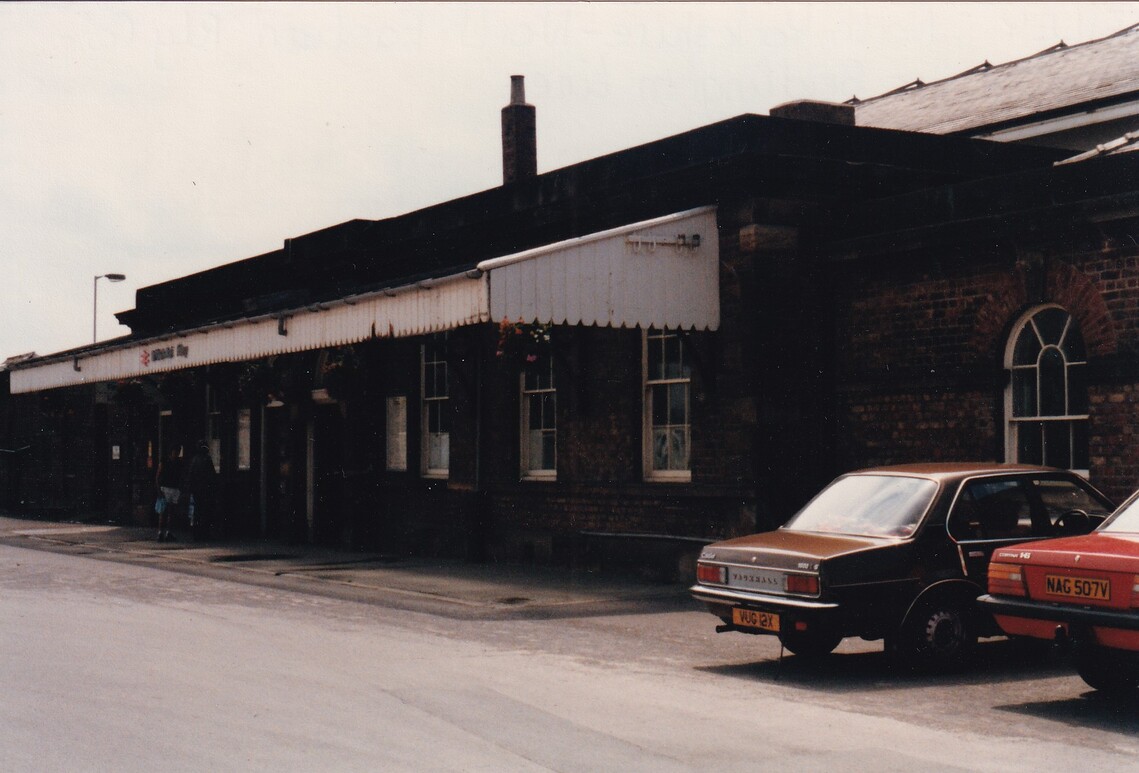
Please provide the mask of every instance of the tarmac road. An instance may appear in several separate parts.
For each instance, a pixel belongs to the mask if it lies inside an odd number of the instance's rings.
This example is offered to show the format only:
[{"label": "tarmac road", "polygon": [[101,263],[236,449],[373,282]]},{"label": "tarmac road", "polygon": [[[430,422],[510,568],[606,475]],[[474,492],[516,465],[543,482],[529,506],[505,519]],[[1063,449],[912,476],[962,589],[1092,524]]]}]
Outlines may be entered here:
[{"label": "tarmac road", "polygon": [[[401,581],[399,569],[356,566],[347,583],[329,554],[283,557],[283,550],[263,545],[262,560],[250,560],[250,545],[162,549],[139,540],[137,549],[111,548],[122,532],[6,521],[0,526],[0,770],[696,770],[722,769],[849,770],[1133,770],[1139,754],[1137,707],[1100,700],[1063,668],[1030,658],[1002,639],[983,645],[984,661],[974,672],[946,677],[916,678],[891,672],[874,643],[848,642],[823,665],[781,660],[772,638],[711,634],[714,620],[665,586],[610,578],[574,579],[569,573],[433,564],[407,572],[421,579]],[[398,604],[381,603],[383,588],[402,590]],[[348,588],[363,598],[342,598],[325,587]],[[198,562],[191,555],[244,559]],[[643,598],[617,598],[620,589]]]}]

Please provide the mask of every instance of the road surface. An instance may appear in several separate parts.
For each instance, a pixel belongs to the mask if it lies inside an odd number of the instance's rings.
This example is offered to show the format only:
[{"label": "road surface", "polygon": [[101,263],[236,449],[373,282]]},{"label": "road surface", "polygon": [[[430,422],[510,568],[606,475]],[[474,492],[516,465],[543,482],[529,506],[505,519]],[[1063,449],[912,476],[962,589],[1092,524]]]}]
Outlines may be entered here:
[{"label": "road surface", "polygon": [[1139,706],[1101,700],[1065,669],[1002,640],[985,644],[977,670],[949,677],[918,677],[892,672],[875,643],[846,643],[824,664],[811,666],[780,656],[773,639],[712,633],[714,619],[692,606],[664,612],[536,620],[462,620],[128,564],[0,546],[0,769],[7,771],[640,771],[785,770],[791,771],[1134,770],[1139,763]]}]

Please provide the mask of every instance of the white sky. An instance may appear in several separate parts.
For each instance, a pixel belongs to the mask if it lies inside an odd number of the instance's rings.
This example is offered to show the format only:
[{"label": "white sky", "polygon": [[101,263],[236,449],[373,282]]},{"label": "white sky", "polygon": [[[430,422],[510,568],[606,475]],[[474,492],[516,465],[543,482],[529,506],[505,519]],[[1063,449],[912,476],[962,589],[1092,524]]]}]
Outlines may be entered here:
[{"label": "white sky", "polygon": [[134,289],[276,249],[285,239],[351,219],[387,217],[501,185],[500,110],[509,100],[509,75],[525,74],[527,101],[537,107],[539,173],[745,113],[764,113],[777,104],[804,97],[832,101],[873,96],[919,77],[930,82],[989,60],[995,64],[1033,54],[1062,40],[1070,44],[1098,38],[1139,22],[1139,3],[444,3],[14,3],[0,3],[0,326],[0,358],[32,350],[44,354],[91,342],[93,276],[125,272],[127,282],[99,282],[99,339],[128,333],[111,314],[134,306]]}]

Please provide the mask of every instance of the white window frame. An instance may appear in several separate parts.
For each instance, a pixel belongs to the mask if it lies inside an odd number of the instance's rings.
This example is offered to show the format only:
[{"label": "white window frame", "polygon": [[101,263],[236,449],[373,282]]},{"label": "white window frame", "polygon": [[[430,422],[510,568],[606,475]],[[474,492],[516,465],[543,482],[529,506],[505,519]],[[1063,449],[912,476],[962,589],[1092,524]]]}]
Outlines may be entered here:
[{"label": "white window frame", "polygon": [[[556,379],[552,357],[546,357],[533,367],[542,367],[544,374],[548,372],[548,385],[527,388],[527,375],[532,374],[533,370],[528,373],[526,367],[519,376],[520,392],[520,428],[519,432],[520,456],[520,474],[523,479],[532,480],[555,480],[557,475],[557,433],[556,406],[557,402]],[[549,426],[542,426],[538,431],[542,435],[553,435],[553,468],[532,468],[531,447],[531,435],[532,399],[542,400],[545,395],[553,396],[553,415],[547,418],[553,423]]]},{"label": "white window frame", "polygon": [[[643,405],[642,454],[645,480],[664,482],[691,482],[692,425],[691,421],[692,391],[690,366],[686,366],[685,343],[680,331],[663,329],[645,329],[642,334],[642,359]],[[683,429],[686,447],[687,467],[680,469],[659,469],[655,467],[654,440],[656,426],[653,422],[654,407],[653,396],[655,387],[670,387],[683,384],[685,392],[684,424],[676,425],[670,424],[660,425],[666,427],[679,427]],[[683,375],[669,377],[665,374],[653,374],[649,373],[650,361],[649,350],[651,345],[674,337],[680,345],[680,359]]]},{"label": "white window frame", "polygon": [[[1015,416],[1015,393],[1017,385],[1016,372],[1021,371],[1034,371],[1039,374],[1039,355],[1036,365],[1015,364],[1016,347],[1022,332],[1030,328],[1037,336],[1041,344],[1041,353],[1047,349],[1059,349],[1065,364],[1064,386],[1066,409],[1071,403],[1071,366],[1087,368],[1086,350],[1084,360],[1070,360],[1060,347],[1071,330],[1079,333],[1077,321],[1068,310],[1056,304],[1046,304],[1031,308],[1021,316],[1013,327],[1006,343],[1005,367],[1009,374],[1008,384],[1005,391],[1005,458],[1011,462],[1021,461],[1019,450],[1019,433],[1022,426],[1052,422],[1062,422],[1069,425],[1069,460],[1073,461],[1077,458],[1076,447],[1076,423],[1083,422],[1086,431],[1089,418],[1089,413],[1073,414],[1054,414],[1040,415],[1041,398],[1040,393],[1040,380],[1037,376],[1036,416]],[[1057,342],[1043,341],[1034,320],[1040,313],[1054,308],[1064,313],[1067,317],[1063,333]],[[1086,477],[1090,474],[1087,468],[1071,467],[1071,471]],[[1042,460],[1023,460],[1029,463],[1038,463]],[[1089,450],[1085,449],[1085,455],[1090,455]]]},{"label": "white window frame", "polygon": [[[444,479],[449,476],[450,446],[450,429],[444,432],[433,432],[431,425],[431,412],[438,409],[440,417],[445,416],[449,406],[449,371],[446,352],[446,340],[440,340],[421,345],[420,349],[421,437],[421,469],[423,477]],[[432,466],[432,440],[440,440],[444,445],[445,466]],[[428,360],[429,350],[433,350],[434,359]],[[442,378],[438,379],[440,367],[442,371]],[[429,376],[431,383],[430,389],[428,384]],[[431,364],[430,374],[428,368]]]}]

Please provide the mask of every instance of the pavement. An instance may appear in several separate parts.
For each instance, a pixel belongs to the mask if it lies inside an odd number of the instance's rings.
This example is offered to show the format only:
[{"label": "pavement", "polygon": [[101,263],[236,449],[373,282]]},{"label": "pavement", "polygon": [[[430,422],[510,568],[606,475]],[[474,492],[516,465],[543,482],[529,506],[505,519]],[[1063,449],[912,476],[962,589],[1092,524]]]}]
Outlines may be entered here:
[{"label": "pavement", "polygon": [[405,557],[318,546],[286,544],[263,540],[192,542],[184,536],[172,542],[158,542],[156,529],[103,523],[48,521],[0,515],[0,544],[126,563],[379,605],[462,619],[554,618],[637,612],[690,610],[700,608],[687,594],[687,583],[668,583],[612,571],[502,563],[473,563],[450,559]]}]

